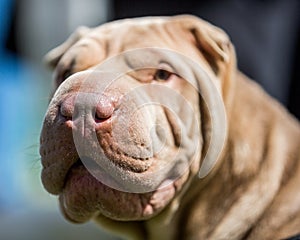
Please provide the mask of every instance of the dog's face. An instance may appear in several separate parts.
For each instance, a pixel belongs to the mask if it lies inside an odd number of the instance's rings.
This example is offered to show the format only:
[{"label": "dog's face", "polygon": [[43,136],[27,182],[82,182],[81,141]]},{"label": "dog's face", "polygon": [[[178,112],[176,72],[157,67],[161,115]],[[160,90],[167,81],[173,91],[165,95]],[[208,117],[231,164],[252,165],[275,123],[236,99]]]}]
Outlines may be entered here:
[{"label": "dog's face", "polygon": [[[76,222],[83,222],[101,215],[116,220],[144,220],[156,215],[163,209],[179,194],[181,190],[198,171],[210,138],[210,121],[207,109],[211,103],[205,103],[199,94],[203,82],[212,79],[217,90],[223,93],[224,102],[228,97],[228,80],[232,63],[228,60],[231,55],[228,39],[222,32],[195,18],[186,16],[174,18],[150,18],[121,21],[107,24],[93,30],[84,29],[48,55],[48,62],[55,66],[56,91],[46,114],[41,136],[42,180],[45,187],[50,193],[59,195],[61,208],[66,218]],[[197,62],[205,74],[199,74],[181,54],[190,58],[192,62]],[[211,93],[209,101],[214,99],[215,93]]]}]

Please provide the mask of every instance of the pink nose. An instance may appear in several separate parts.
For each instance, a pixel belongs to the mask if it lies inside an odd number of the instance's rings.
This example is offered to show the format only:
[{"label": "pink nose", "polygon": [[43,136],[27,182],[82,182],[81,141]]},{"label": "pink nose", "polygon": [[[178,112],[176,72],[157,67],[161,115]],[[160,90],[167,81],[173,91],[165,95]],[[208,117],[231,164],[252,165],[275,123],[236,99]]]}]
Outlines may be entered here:
[{"label": "pink nose", "polygon": [[66,119],[67,120],[74,120],[84,113],[86,116],[86,114],[90,114],[93,118],[96,123],[102,122],[110,118],[112,115],[114,111],[114,103],[111,97],[103,97],[103,96],[92,99],[90,97],[88,101],[82,101],[78,99],[76,95],[71,95],[69,96],[63,100],[60,106],[60,115]]}]

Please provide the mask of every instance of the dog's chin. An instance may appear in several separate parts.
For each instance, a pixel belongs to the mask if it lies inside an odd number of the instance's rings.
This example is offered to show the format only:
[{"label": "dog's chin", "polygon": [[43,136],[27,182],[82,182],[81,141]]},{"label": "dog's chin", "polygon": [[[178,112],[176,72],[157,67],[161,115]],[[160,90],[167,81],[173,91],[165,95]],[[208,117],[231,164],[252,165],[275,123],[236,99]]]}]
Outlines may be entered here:
[{"label": "dog's chin", "polygon": [[117,190],[102,183],[98,180],[81,164],[75,164],[68,172],[63,190],[59,196],[61,209],[65,217],[70,221],[80,223],[85,222],[100,215],[107,217],[113,220],[123,221],[144,220],[155,216],[165,208],[175,195],[177,191],[187,179],[185,175],[174,181],[168,184],[165,184],[169,181],[167,180],[163,183],[161,187],[154,191],[146,193],[136,193],[124,192]]}]

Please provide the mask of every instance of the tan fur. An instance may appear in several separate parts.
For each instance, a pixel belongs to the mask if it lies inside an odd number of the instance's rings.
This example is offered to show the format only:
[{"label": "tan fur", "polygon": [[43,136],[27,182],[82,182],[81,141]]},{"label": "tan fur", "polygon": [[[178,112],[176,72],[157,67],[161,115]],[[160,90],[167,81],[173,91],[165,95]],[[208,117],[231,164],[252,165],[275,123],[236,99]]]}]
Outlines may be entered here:
[{"label": "tan fur", "polygon": [[[195,61],[200,62],[222,91],[228,120],[228,136],[222,157],[211,173],[202,180],[197,177],[198,166],[193,167],[183,188],[160,214],[145,221],[119,222],[100,216],[95,220],[103,226],[119,235],[135,239],[231,239],[281,239],[300,233],[300,128],[299,123],[277,102],[265,93],[260,87],[237,70],[234,50],[227,35],[219,29],[201,20],[191,16],[179,16],[174,18],[136,19],[107,24],[94,30],[84,30],[84,36],[80,33],[47,56],[47,61],[56,66],[56,77],[58,86],[67,75],[92,67],[109,57],[128,49],[153,46],[158,47],[167,47],[188,56]],[[203,149],[209,140],[209,119],[205,113],[205,108],[200,106],[204,143]],[[136,41],[141,35],[151,32],[144,41]],[[77,56],[75,65],[69,68],[72,63],[73,56]]]}]

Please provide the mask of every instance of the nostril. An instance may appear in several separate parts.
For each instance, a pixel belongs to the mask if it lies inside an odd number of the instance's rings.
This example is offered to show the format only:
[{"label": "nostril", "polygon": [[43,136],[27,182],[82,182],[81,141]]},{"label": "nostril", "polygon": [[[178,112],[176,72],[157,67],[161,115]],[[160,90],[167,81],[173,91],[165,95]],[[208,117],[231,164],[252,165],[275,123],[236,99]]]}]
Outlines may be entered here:
[{"label": "nostril", "polygon": [[[114,103],[110,97],[105,97],[101,96],[97,101],[94,95],[88,94],[88,96],[84,95],[80,95],[70,95],[63,99],[63,100],[59,106],[59,110],[60,116],[62,116],[66,121],[71,120],[73,121],[80,116],[92,116],[94,111],[94,121],[97,123],[102,122],[110,118],[114,111]],[[75,102],[76,99],[76,104]]]},{"label": "nostril", "polygon": [[104,122],[105,121],[109,119],[111,117],[105,117],[107,118],[101,117],[100,117],[96,114],[95,118],[95,122],[98,123]]},{"label": "nostril", "polygon": [[102,99],[102,100],[99,101],[96,107],[95,116],[95,120],[97,123],[102,122],[110,118],[112,115],[114,111],[114,107],[111,102]]},{"label": "nostril", "polygon": [[64,100],[61,104],[60,107],[59,111],[60,111],[61,116],[62,116],[68,120],[71,120],[74,113],[75,98],[76,97],[72,96],[70,97],[69,97],[65,99]]}]

